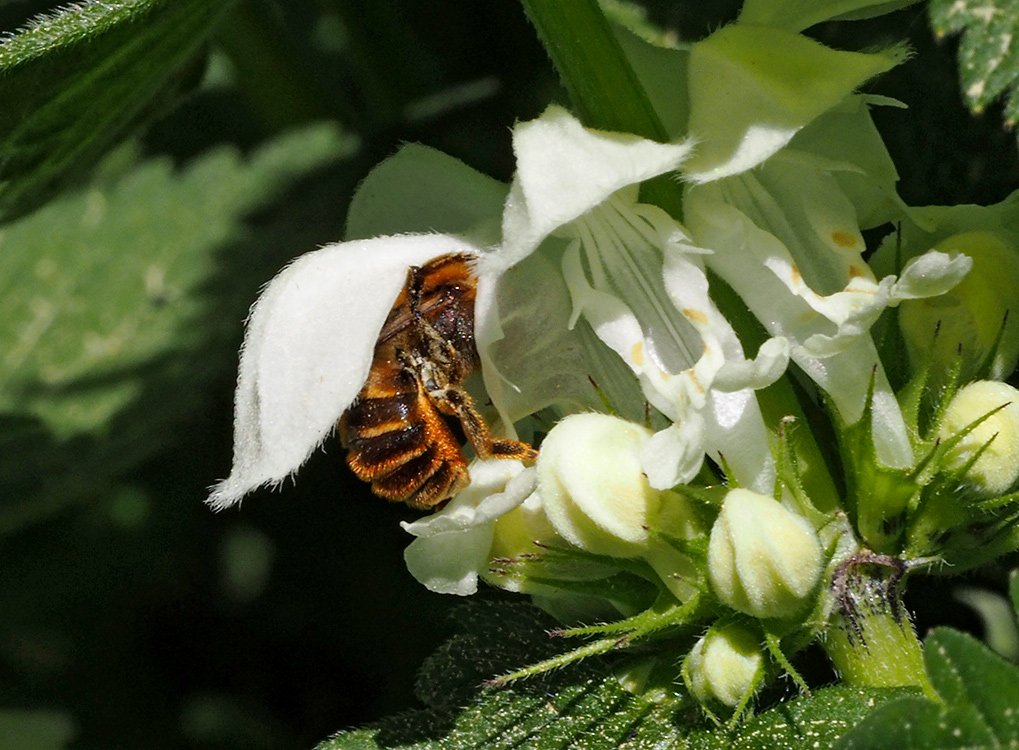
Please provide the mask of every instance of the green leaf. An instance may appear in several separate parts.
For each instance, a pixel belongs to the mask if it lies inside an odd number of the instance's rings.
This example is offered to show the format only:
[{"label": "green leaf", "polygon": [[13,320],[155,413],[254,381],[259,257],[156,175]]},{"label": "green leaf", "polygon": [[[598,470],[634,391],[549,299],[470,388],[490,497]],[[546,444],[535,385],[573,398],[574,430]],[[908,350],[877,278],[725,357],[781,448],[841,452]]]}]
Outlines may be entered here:
[{"label": "green leaf", "polygon": [[1002,659],[977,640],[963,633],[947,628],[938,628],[926,639],[925,646],[931,680],[942,699],[950,706],[972,706],[993,736],[1004,746],[1019,742],[1019,675],[1019,668]]},{"label": "green leaf", "polygon": [[417,232],[444,232],[454,234],[477,234],[481,244],[496,244],[500,236],[498,223],[509,186],[480,173],[454,158],[434,149],[418,144],[406,144],[394,154],[374,167],[358,188],[350,204],[345,235],[346,240],[363,239],[375,236]]},{"label": "green leaf", "polygon": [[319,746],[318,750],[441,748],[454,750],[508,748],[565,748],[641,750],[655,748],[689,748],[696,750],[775,748],[830,747],[841,735],[880,704],[912,693],[909,689],[865,690],[840,687],[821,689],[810,698],[799,698],[777,706],[732,730],[713,727],[694,703],[666,690],[654,690],[657,702],[622,690],[616,677],[606,674],[603,660],[594,659],[499,690],[484,690],[478,686],[486,679],[560,652],[568,645],[544,634],[557,623],[526,603],[474,602],[455,610],[452,617],[461,631],[428,660],[419,676],[417,692],[428,708],[387,719],[373,727],[341,733]]},{"label": "green leaf", "polygon": [[670,139],[678,140],[685,135],[689,116],[688,77],[687,72],[689,50],[652,42],[623,26],[613,24],[613,31],[623,53],[641,84]]},{"label": "green leaf", "polygon": [[917,0],[745,0],[739,19],[741,23],[776,27],[792,31],[801,31],[824,21],[835,19],[856,19],[869,18],[889,13],[919,2]]},{"label": "green leaf", "polygon": [[[471,602],[452,614],[462,632],[452,639],[424,665],[418,681],[418,694],[429,708],[387,719],[375,727],[344,732],[321,744],[317,750],[347,750],[353,748],[435,748],[494,750],[501,748],[553,748],[582,747],[586,750],[635,750],[681,746],[681,732],[677,712],[684,704],[674,699],[655,704],[624,691],[615,677],[585,663],[499,690],[478,688],[483,680],[565,650],[566,644],[545,634],[558,623],[529,605],[521,603]],[[684,723],[698,722],[698,713],[688,707]]]},{"label": "green leaf", "polygon": [[[243,328],[242,321],[260,286],[291,257],[339,234],[335,185],[313,200],[307,193],[285,200],[318,169],[350,153],[351,145],[330,126],[317,126],[288,134],[244,158],[228,147],[209,152],[179,170],[167,159],[150,160],[121,176],[56,200],[35,213],[0,229],[0,360],[0,482],[9,489],[0,518],[0,531],[16,526],[30,500],[35,511],[46,512],[42,498],[79,498],[174,439],[173,427],[184,417],[206,410],[203,394],[212,379],[231,377]],[[281,213],[269,213],[264,207],[276,203]]]},{"label": "green leaf", "polygon": [[934,747],[941,750],[988,747],[994,746],[990,737],[981,725],[978,717],[970,710],[959,708],[943,709],[934,703],[918,697],[908,697],[885,705],[879,708],[860,725],[849,732],[835,746],[835,750],[929,750]]},{"label": "green leaf", "polygon": [[932,27],[937,35],[961,34],[958,53],[960,79],[964,97],[971,110],[978,113],[1003,94],[1008,94],[1003,117],[1010,126],[1019,119],[1019,47],[1013,42],[1019,34],[1019,5],[1011,0],[932,0],[929,11]]},{"label": "green leaf", "polygon": [[40,18],[0,44],[0,151],[0,219],[7,219],[33,209],[87,168],[148,111],[161,104],[158,100],[207,39],[233,0],[115,0],[81,3]]},{"label": "green leaf", "polygon": [[689,749],[694,750],[719,750],[731,748],[742,750],[776,750],[784,748],[795,749],[807,747],[831,748],[844,733],[881,705],[889,701],[896,701],[913,691],[909,689],[865,689],[836,686],[818,690],[810,697],[801,697],[778,705],[745,722],[731,733],[718,729],[693,735],[689,739]]},{"label": "green leaf", "polygon": [[880,708],[846,735],[836,747],[840,750],[924,750],[932,748],[1012,747],[1019,742],[1019,668],[1003,660],[970,636],[947,628],[934,629],[925,642],[925,656],[931,680],[944,705],[913,697],[891,702]]}]

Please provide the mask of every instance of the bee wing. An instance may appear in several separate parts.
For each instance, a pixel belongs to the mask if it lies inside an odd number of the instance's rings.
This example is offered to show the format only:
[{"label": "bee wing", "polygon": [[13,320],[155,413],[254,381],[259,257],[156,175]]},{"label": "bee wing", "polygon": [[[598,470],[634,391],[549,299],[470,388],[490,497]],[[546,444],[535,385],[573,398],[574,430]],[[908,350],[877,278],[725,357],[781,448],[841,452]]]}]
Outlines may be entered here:
[{"label": "bee wing", "polygon": [[[450,285],[474,284],[473,272],[465,265],[471,261],[472,255],[458,252],[446,254],[432,259],[417,269],[424,286],[418,304],[418,310],[427,319],[433,310],[449,303],[438,291]],[[407,328],[411,323],[413,317],[408,298],[408,289],[412,281],[412,272],[408,272],[405,289],[398,296],[389,315],[378,337],[379,342],[386,341]]]},{"label": "bee wing", "polygon": [[406,280],[408,266],[420,265],[451,250],[479,252],[461,240],[445,235],[406,235],[335,244],[301,256],[269,283],[252,309],[242,349],[235,403],[234,459],[230,476],[214,487],[208,501],[216,510],[237,503],[245,493],[267,483],[278,484],[298,468],[329,434],[362,387],[370,367],[376,341],[393,304]]},{"label": "bee wing", "polygon": [[390,316],[386,319],[385,323],[380,332],[377,340],[380,342],[386,341],[407,328],[410,325],[412,317],[410,309],[406,304],[401,305],[398,297]]}]

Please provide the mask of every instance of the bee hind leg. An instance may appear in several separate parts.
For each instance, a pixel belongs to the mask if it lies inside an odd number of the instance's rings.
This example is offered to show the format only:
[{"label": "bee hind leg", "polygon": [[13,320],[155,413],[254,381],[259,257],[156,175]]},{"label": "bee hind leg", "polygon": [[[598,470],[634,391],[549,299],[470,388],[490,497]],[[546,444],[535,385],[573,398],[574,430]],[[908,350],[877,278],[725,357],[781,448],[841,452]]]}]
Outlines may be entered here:
[{"label": "bee hind leg", "polygon": [[538,451],[527,443],[510,439],[493,437],[467,391],[459,387],[451,386],[432,394],[440,410],[458,419],[470,444],[479,458],[495,458],[514,459],[531,463],[537,459]]}]

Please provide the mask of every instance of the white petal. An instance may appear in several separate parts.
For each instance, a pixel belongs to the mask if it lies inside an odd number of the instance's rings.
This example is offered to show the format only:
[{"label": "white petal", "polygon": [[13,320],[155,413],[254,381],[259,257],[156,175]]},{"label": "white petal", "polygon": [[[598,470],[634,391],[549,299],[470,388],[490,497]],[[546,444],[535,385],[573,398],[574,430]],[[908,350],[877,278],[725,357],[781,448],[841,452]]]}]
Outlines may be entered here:
[{"label": "white petal", "polygon": [[716,462],[725,464],[732,473],[731,479],[741,486],[760,492],[770,493],[774,490],[775,464],[770,448],[770,438],[753,391],[749,389],[727,392],[712,390],[705,415],[704,449]]},{"label": "white petal", "polygon": [[671,426],[654,434],[642,447],[640,456],[641,464],[651,486],[656,489],[664,490],[692,480],[700,469],[704,456],[704,421],[698,410],[690,409],[680,419]]},{"label": "white petal", "polygon": [[491,547],[494,529],[489,525],[415,539],[405,550],[404,558],[410,573],[429,590],[438,593],[466,596],[477,593],[479,570],[486,564],[488,553]]},{"label": "white petal", "polygon": [[518,124],[514,129],[513,140],[517,163],[517,173],[505,208],[503,229],[504,245],[498,261],[508,267],[523,259],[557,228],[571,222],[624,188],[677,169],[690,152],[691,144],[661,144],[631,135],[584,128],[578,120],[561,107],[551,106],[538,119]]},{"label": "white petal", "polygon": [[938,296],[955,287],[966,275],[973,266],[972,258],[961,254],[948,254],[936,251],[932,251],[908,261],[892,291],[893,298],[897,301]]},{"label": "white petal", "polygon": [[380,329],[406,279],[408,266],[420,265],[437,256],[453,252],[479,253],[479,249],[447,235],[409,235],[335,244],[299,257],[272,280],[252,309],[241,354],[235,405],[234,461],[230,476],[215,486],[207,502],[217,511],[238,502],[247,492],[267,483],[277,484],[300,467],[316,447],[332,432],[339,418],[358,394],[367,375]]},{"label": "white petal", "polygon": [[480,273],[477,290],[475,332],[486,392],[502,418],[500,433],[508,433],[507,425],[547,407],[552,407],[562,414],[603,408],[602,394],[620,415],[639,421],[644,413],[645,403],[627,366],[605,347],[583,320],[570,329],[571,299],[557,261],[553,262],[542,252],[532,255],[496,278],[491,274]]},{"label": "white petal", "polygon": [[525,469],[519,461],[501,459],[475,460],[470,466],[470,484],[439,512],[410,523],[401,522],[403,529],[416,537],[425,537],[467,529],[491,523],[519,505],[533,492],[535,484],[534,470],[530,468]]},{"label": "white petal", "polygon": [[403,529],[418,537],[406,548],[404,556],[409,572],[432,592],[465,596],[476,593],[479,574],[487,564],[493,541],[495,521],[521,504],[533,493],[535,485],[535,471],[515,461],[493,459],[473,462],[470,467],[471,483],[441,511],[412,523],[402,523]]},{"label": "white petal", "polygon": [[785,372],[788,366],[790,355],[790,342],[785,337],[777,337],[766,340],[761,346],[755,360],[728,360],[717,373],[713,386],[718,390],[730,392],[747,388],[755,390],[764,388],[776,382]]},{"label": "white petal", "polygon": [[[875,378],[874,438],[879,458],[887,466],[908,466],[912,453],[904,423],[870,337],[864,335],[863,319],[851,319],[851,305],[844,310],[847,327],[835,346],[832,341],[839,331],[836,324],[811,307],[804,298],[793,291],[798,285],[788,248],[774,235],[758,226],[742,211],[717,198],[712,185],[690,189],[685,206],[688,225],[698,242],[716,251],[705,260],[738,294],[772,335],[786,337],[793,343],[791,357],[833,401],[843,418],[851,424],[861,418],[872,373]],[[780,260],[788,270],[787,279],[763,270]],[[871,283],[865,275],[854,274],[849,283]],[[780,216],[760,218],[771,226],[783,221]],[[869,315],[875,309],[864,306],[855,310]],[[822,297],[810,291],[804,291],[804,295]]]}]

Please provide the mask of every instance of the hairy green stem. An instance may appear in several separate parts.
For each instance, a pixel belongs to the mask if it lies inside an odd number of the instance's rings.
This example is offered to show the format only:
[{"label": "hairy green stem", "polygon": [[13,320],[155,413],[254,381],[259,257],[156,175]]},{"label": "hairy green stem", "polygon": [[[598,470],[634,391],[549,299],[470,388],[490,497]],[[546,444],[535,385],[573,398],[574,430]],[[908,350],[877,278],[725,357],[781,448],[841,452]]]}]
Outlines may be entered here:
[{"label": "hairy green stem", "polygon": [[862,552],[842,565],[834,576],[833,594],[836,604],[836,612],[822,645],[845,684],[863,687],[897,687],[910,686],[920,688],[928,698],[939,700],[926,672],[921,644],[908,613],[902,605],[900,586],[907,567],[904,562],[886,555]]}]

